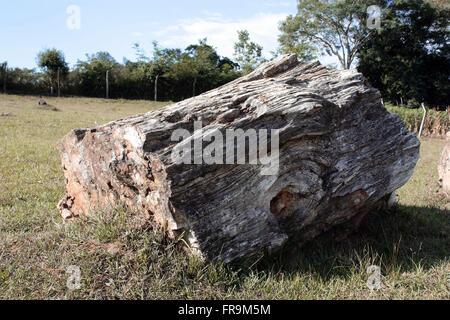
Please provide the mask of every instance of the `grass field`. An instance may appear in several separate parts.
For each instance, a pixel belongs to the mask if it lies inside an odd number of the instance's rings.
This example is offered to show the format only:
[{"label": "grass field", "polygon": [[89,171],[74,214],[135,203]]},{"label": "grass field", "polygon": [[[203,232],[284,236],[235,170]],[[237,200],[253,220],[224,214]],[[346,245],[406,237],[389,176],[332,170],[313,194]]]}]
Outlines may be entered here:
[{"label": "grass field", "polygon": [[[215,264],[206,265],[186,255],[177,243],[166,238],[158,227],[118,209],[113,212],[101,213],[89,221],[81,219],[71,224],[63,224],[56,207],[64,192],[64,179],[58,154],[55,148],[56,142],[73,128],[90,126],[164,106],[150,102],[75,98],[47,99],[50,106],[38,107],[36,97],[0,95],[0,299],[450,299],[450,218],[448,200],[438,193],[437,160],[444,145],[443,140],[422,140],[420,161],[410,182],[399,191],[396,208],[387,211],[373,212],[358,231],[342,242],[336,243],[330,234],[325,234],[312,243],[299,249],[292,244],[275,256],[256,262],[243,262],[239,265],[227,266]],[[365,285],[368,278],[367,268],[372,265],[380,266],[382,271],[381,289],[372,291]],[[66,285],[70,275],[65,271],[73,265],[81,269],[81,289],[69,290]]]}]

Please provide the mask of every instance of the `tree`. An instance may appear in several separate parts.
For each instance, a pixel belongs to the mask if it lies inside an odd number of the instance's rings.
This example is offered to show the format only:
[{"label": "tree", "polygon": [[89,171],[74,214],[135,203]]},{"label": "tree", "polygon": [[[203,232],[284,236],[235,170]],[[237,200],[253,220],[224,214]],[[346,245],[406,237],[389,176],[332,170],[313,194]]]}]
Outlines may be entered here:
[{"label": "tree", "polygon": [[76,65],[77,81],[77,85],[80,89],[82,95],[103,97],[106,90],[106,73],[108,70],[109,74],[110,82],[113,86],[117,84],[117,76],[120,72],[121,67],[109,53],[101,51],[91,55],[86,55],[86,61],[78,61]]},{"label": "tree", "polygon": [[1,74],[3,94],[6,94],[6,90],[7,76],[7,71],[8,73],[7,66],[7,61],[5,61],[1,66]]},{"label": "tree", "polygon": [[154,80],[155,88],[154,87],[155,96],[154,100],[158,102],[158,85],[160,78],[166,78],[168,79],[173,78],[171,71],[176,64],[181,60],[182,52],[180,49],[174,49],[160,48],[155,40],[153,43],[154,50],[153,48],[152,71],[152,76]]},{"label": "tree", "polygon": [[[234,80],[240,76],[239,66],[229,58],[220,56],[214,47],[210,46],[205,38],[183,50],[176,48],[162,48],[154,41],[153,56],[148,56],[138,43],[133,46],[136,51],[136,61],[131,61],[125,58],[119,63],[107,52],[98,52],[91,55],[87,54],[85,60],[78,60],[74,67],[68,74],[65,81],[65,90],[66,94],[96,97],[104,97],[106,89],[106,74],[109,74],[108,80],[111,90],[110,98],[131,98],[178,101],[210,90]],[[42,70],[47,73],[38,73],[33,70],[8,69],[8,87],[12,91],[41,94],[47,90],[49,83],[53,85],[58,68],[61,74],[65,74],[67,69],[59,67],[65,64],[49,63],[54,60],[47,57],[52,55],[44,51],[39,56],[38,61],[42,60]],[[2,83],[0,71],[0,91]],[[59,54],[60,59],[64,55]]]},{"label": "tree", "polygon": [[426,2],[427,2],[442,9],[450,9],[450,2],[447,0],[426,0]]},{"label": "tree", "polygon": [[300,52],[303,59],[309,59],[314,52],[311,47],[312,46],[321,53],[337,57],[343,69],[350,69],[357,56],[361,43],[368,35],[370,31],[366,26],[367,14],[367,6],[379,3],[375,0],[304,0],[299,2],[298,7],[298,13],[294,16],[288,16],[280,26],[281,35],[279,40],[283,50],[291,52]]},{"label": "tree", "polygon": [[189,45],[184,51],[180,57],[180,59],[171,69],[170,75],[173,80],[188,84],[192,84],[191,87],[192,96],[195,96],[197,92],[197,84],[215,68],[217,62],[220,58],[217,54],[213,47],[209,46],[206,39],[202,39],[198,44]]},{"label": "tree", "polygon": [[[199,40],[199,44],[194,44],[187,47],[182,55],[179,63],[174,66],[173,70],[179,80],[183,78],[187,81],[192,82],[192,96],[195,96],[196,94],[210,89],[221,84],[221,72],[227,70],[231,72],[233,68],[237,67],[237,64],[233,63],[229,58],[223,58],[217,53],[216,49],[209,45],[206,38]],[[230,68],[226,69],[227,63]]]},{"label": "tree", "polygon": [[138,62],[147,62],[150,60],[146,54],[145,50],[141,47],[139,43],[135,43],[133,46],[133,48],[135,51]]},{"label": "tree", "polygon": [[420,102],[424,102],[431,106],[448,106],[450,99],[450,34],[448,30],[448,23],[450,16],[450,11],[421,0],[397,0],[395,1],[387,1],[383,18],[381,28],[364,41],[360,51],[358,68],[374,86],[378,88],[386,99],[395,102],[403,101],[413,107],[419,107]]},{"label": "tree", "polygon": [[179,100],[196,95],[214,88],[232,80],[236,79],[239,75],[237,71],[237,64],[233,62],[228,58],[220,56],[215,49],[207,43],[207,39],[202,39],[196,44],[189,45],[186,49],[182,50],[178,49],[162,49],[155,45],[153,58],[151,61],[155,75],[159,77],[155,79],[161,82],[158,87],[164,88],[164,94],[168,95],[170,99]]},{"label": "tree", "polygon": [[311,61],[317,57],[317,49],[295,36],[293,30],[289,29],[295,26],[294,24],[288,25],[283,29],[287,32],[284,32],[278,37],[279,47],[275,55],[282,54],[296,54],[300,62],[304,62]]},{"label": "tree", "polygon": [[60,84],[60,80],[66,77],[69,71],[68,65],[65,59],[64,53],[61,51],[54,48],[41,51],[37,56],[37,63],[40,68],[44,71],[48,78],[49,83],[52,88],[57,85],[59,90]]},{"label": "tree", "polygon": [[254,70],[258,66],[262,63],[266,61],[263,57],[262,54],[263,47],[254,42],[251,42],[249,33],[247,30],[238,31],[238,42],[234,46],[234,55],[243,73],[243,74],[247,74]]}]

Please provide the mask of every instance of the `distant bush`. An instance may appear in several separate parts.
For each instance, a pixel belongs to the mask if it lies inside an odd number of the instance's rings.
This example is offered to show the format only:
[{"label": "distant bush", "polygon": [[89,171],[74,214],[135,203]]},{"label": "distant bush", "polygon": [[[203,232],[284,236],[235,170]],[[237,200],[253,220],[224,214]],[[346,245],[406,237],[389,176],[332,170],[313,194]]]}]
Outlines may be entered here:
[{"label": "distant bush", "polygon": [[[450,113],[448,109],[444,111],[427,110],[427,116],[424,125],[423,131],[423,135],[426,136],[443,137],[449,131],[450,119]],[[423,116],[423,108],[414,109],[403,107],[398,107],[390,105],[386,105],[389,112],[394,113],[401,117],[411,132],[419,132],[421,123]]]},{"label": "distant bush", "polygon": [[[42,72],[32,69],[8,68],[6,76],[6,93],[29,94],[46,96],[50,94],[53,87],[53,95],[57,94],[59,85],[61,96],[106,97],[106,76],[108,72],[109,97],[117,99],[143,99],[164,101],[180,101],[200,94],[223,85],[238,78],[243,74],[239,65],[228,58],[219,55],[214,47],[207,44],[205,38],[183,50],[175,48],[171,49],[160,48],[155,42],[153,57],[146,57],[142,50],[136,45],[137,53],[139,57],[138,61],[133,62],[126,59],[121,63],[117,62],[108,52],[99,52],[86,56],[86,60],[79,60],[71,70],[67,69],[67,64],[64,60],[64,55],[60,50],[52,49],[39,53],[38,58],[39,66]],[[3,87],[3,75],[0,63],[0,91]],[[60,81],[58,81],[58,71],[60,71]]]},{"label": "distant bush", "polygon": [[[45,79],[44,74],[40,73],[33,69],[8,68],[7,77],[6,89],[8,93],[24,93],[32,95],[45,95],[49,93],[49,89],[50,85]],[[1,79],[1,87],[3,87],[3,82]]]}]

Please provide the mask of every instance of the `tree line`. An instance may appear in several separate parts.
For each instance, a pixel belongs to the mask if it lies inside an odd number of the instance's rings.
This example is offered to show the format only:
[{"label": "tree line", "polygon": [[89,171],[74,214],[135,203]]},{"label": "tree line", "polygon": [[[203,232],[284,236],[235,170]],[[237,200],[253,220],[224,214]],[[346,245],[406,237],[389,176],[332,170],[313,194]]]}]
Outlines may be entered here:
[{"label": "tree line", "polygon": [[[280,23],[279,47],[273,56],[288,53],[296,53],[301,61],[311,61],[322,55],[334,56],[342,69],[356,69],[364,75],[372,85],[380,90],[386,101],[415,108],[422,102],[433,107],[446,108],[449,103],[450,87],[450,42],[448,21],[450,17],[449,6],[447,0],[303,0],[298,3],[297,14],[289,16]],[[56,49],[44,50],[37,55],[37,64],[40,70],[2,67],[2,80],[10,92],[34,94],[48,94],[50,89],[52,94],[76,95],[94,97],[105,97],[108,82],[110,98],[165,100],[177,101],[194,96],[224,84],[250,72],[266,60],[262,46],[252,41],[247,30],[238,31],[233,58],[221,56],[204,38],[184,49],[174,48],[162,48],[154,41],[152,56],[148,56],[139,44],[134,45],[137,61],[124,60],[120,64],[107,52],[100,52],[86,56],[84,60],[80,60],[70,70],[62,52]]]},{"label": "tree line", "polygon": [[238,41],[235,45],[235,56],[236,62],[229,58],[219,55],[215,48],[208,44],[206,38],[201,40],[196,44],[190,45],[183,50],[178,48],[162,48],[154,41],[152,56],[148,56],[139,44],[135,44],[134,48],[137,58],[135,62],[125,58],[121,63],[117,62],[109,52],[98,52],[94,54],[87,54],[84,60],[79,60],[71,70],[68,65],[63,52],[54,48],[39,52],[36,59],[39,70],[23,68],[2,68],[2,72],[5,77],[8,92],[44,95],[69,95],[93,97],[105,97],[107,93],[110,98],[145,99],[160,101],[178,101],[194,96],[222,85],[250,72],[262,62],[262,47],[251,41],[248,32],[244,30],[238,32]]},{"label": "tree line", "polygon": [[279,39],[284,52],[297,52],[299,56],[309,58],[317,53],[336,57],[343,69],[355,68],[364,75],[373,86],[380,90],[385,100],[395,105],[407,105],[415,109],[423,102],[429,106],[444,109],[450,104],[450,33],[449,25],[450,17],[450,3],[446,0],[300,0],[297,14],[286,18],[280,26],[281,34]]}]

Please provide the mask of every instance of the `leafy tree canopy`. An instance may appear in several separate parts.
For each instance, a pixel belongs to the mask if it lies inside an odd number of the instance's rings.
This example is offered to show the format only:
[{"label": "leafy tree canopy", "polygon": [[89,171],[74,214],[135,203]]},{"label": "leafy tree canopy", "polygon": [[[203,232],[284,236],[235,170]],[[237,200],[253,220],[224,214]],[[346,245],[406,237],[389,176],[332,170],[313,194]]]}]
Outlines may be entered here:
[{"label": "leafy tree canopy", "polygon": [[56,79],[59,69],[60,76],[65,77],[69,71],[68,64],[65,60],[65,57],[63,52],[59,50],[52,48],[54,49],[47,49],[42,51],[38,53],[37,58],[37,63],[39,67],[47,74],[51,83]]},{"label": "leafy tree canopy", "polygon": [[363,73],[374,86],[378,88],[387,99],[397,103],[401,101],[417,108],[422,101],[431,106],[439,106],[446,107],[450,100],[450,35],[448,27],[450,11],[427,1],[419,0],[398,0],[394,1],[385,1],[381,28],[365,40],[361,48],[359,57],[358,70]]},{"label": "leafy tree canopy", "polygon": [[258,44],[254,42],[250,41],[250,36],[248,30],[238,31],[238,42],[234,46],[234,55],[238,64],[243,73],[243,74],[247,74],[254,70],[258,66],[262,63],[266,61],[262,55],[263,47]]},{"label": "leafy tree canopy", "polygon": [[337,57],[342,68],[346,69],[350,69],[357,56],[360,45],[370,31],[366,26],[367,14],[367,7],[378,3],[374,0],[301,0],[298,5],[298,13],[294,16],[289,16],[280,25],[281,36],[279,38],[281,49],[286,52],[295,52],[304,60],[309,60],[314,57],[316,51],[331,56]]}]

